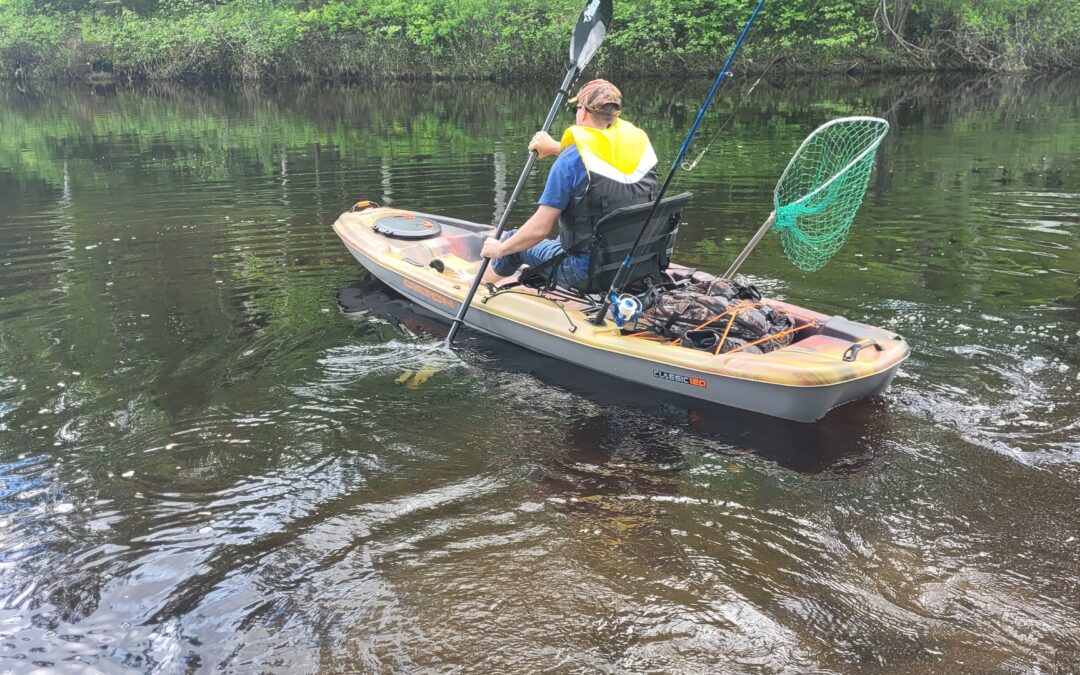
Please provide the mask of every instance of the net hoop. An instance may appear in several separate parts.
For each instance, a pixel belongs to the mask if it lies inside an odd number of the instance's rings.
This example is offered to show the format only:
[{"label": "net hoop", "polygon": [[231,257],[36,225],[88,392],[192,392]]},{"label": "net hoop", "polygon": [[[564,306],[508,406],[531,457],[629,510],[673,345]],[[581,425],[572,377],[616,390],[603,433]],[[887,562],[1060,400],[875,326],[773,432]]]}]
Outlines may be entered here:
[{"label": "net hoop", "polygon": [[871,178],[877,150],[889,130],[889,123],[882,118],[867,116],[850,116],[829,121],[815,129],[800,145],[790,160],[774,190],[772,226],[779,234],[788,259],[799,268],[808,272],[816,271],[826,264],[845,243],[851,225],[863,200]]},{"label": "net hoop", "polygon": [[869,122],[879,127],[880,131],[867,147],[841,169],[837,171],[827,180],[810,192],[789,204],[797,204],[811,198],[833,183],[840,177],[865,158],[867,154],[875,151],[890,129],[888,121],[881,118],[870,116],[850,116],[831,120],[818,127],[801,143],[779,179],[774,195],[774,206],[779,207],[779,189],[784,183],[790,171],[796,164],[806,147],[828,128],[839,124],[859,122]]}]

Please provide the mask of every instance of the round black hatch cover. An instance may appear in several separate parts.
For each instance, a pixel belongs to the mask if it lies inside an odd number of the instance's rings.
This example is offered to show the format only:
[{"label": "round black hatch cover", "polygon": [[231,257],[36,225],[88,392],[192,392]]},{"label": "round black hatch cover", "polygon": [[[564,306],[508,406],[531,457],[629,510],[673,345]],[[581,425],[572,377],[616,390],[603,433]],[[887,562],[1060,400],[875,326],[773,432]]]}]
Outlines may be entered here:
[{"label": "round black hatch cover", "polygon": [[438,236],[441,232],[441,225],[432,219],[408,213],[399,213],[382,216],[375,221],[373,228],[376,232],[392,238],[407,239],[423,239]]}]

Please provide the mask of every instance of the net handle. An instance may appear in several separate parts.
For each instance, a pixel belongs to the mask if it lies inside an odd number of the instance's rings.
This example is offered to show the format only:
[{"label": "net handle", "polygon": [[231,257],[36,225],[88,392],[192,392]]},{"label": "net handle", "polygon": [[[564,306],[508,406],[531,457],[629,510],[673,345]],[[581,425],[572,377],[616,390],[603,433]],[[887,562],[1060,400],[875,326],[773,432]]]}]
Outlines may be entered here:
[{"label": "net handle", "polygon": [[768,218],[759,228],[753,237],[722,277],[723,280],[731,281],[735,273],[744,262],[756,246],[767,233],[775,221],[776,212],[774,210]]}]

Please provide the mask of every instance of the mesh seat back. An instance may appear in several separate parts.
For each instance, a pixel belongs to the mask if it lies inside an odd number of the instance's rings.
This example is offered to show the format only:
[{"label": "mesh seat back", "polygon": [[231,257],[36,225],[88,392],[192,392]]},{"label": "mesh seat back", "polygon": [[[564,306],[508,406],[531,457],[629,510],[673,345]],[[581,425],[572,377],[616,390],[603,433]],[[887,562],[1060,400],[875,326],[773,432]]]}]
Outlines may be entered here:
[{"label": "mesh seat back", "polygon": [[[619,269],[630,250],[652,206],[652,201],[641,204],[620,208],[604,216],[596,225],[595,237],[590,249],[588,293],[606,292],[610,287]],[[657,282],[661,281],[661,274],[669,264],[683,208],[693,198],[691,193],[685,192],[662,200],[642,237],[631,263],[624,287],[628,287],[639,280],[650,278]]]}]

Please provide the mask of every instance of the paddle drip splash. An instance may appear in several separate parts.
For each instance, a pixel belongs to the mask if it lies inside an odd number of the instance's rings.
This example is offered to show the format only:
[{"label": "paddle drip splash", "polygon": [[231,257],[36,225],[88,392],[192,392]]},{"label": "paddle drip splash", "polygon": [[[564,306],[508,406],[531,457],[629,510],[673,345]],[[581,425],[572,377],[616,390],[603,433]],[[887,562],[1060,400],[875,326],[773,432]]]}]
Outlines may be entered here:
[{"label": "paddle drip splash", "polygon": [[873,117],[849,117],[831,121],[821,126],[803,142],[781,177],[774,194],[775,220],[772,227],[779,232],[786,255],[793,264],[807,272],[816,271],[825,265],[845,243],[848,231],[866,191],[878,147],[889,130],[888,121]]},{"label": "paddle drip splash", "polygon": [[395,306],[399,311],[409,307],[408,302],[388,296],[380,282],[366,279],[347,286],[338,292],[338,301],[342,311],[355,319],[367,321],[379,326],[390,339],[376,344],[356,344],[329,350],[321,362],[332,379],[336,380],[339,374],[344,381],[351,381],[358,376],[395,375],[397,383],[415,388],[439,372],[467,364],[440,339],[432,340],[425,330],[413,330],[422,317],[411,315],[407,317],[395,316]]},{"label": "paddle drip splash", "polygon": [[358,344],[329,349],[319,361],[325,374],[322,386],[337,389],[348,386],[360,379],[381,376],[393,377],[396,383],[416,388],[438,373],[468,365],[452,351],[445,348],[442,341],[436,343],[393,340],[388,342],[375,344]]}]

